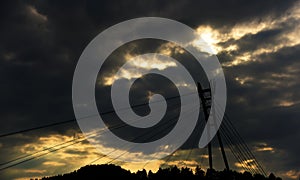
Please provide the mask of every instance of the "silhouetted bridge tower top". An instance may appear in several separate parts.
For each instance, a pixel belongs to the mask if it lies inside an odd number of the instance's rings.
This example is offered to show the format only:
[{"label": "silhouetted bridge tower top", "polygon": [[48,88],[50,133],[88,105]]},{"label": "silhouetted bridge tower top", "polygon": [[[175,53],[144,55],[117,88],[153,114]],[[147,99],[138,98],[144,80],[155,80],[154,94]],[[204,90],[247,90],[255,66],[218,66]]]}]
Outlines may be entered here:
[{"label": "silhouetted bridge tower top", "polygon": [[[224,148],[223,139],[225,140],[228,147],[231,151],[234,156],[239,162],[243,169],[250,172],[254,174],[257,173],[261,174],[266,175],[266,173],[253,154],[250,149],[242,138],[239,133],[230,120],[226,113],[224,113],[222,124],[218,130],[216,136],[220,149],[225,167],[229,171],[229,165],[227,157]],[[201,100],[201,104],[203,108],[203,112],[206,123],[211,112],[213,113],[217,110],[217,106],[212,109],[212,89],[210,88],[203,89],[200,83],[197,83],[198,93]],[[209,169],[213,169],[212,146],[211,142],[207,145],[208,153]]]},{"label": "silhouetted bridge tower top", "polygon": [[[197,83],[198,93],[201,100],[201,103],[203,108],[204,116],[207,123],[209,116],[209,115],[211,111],[212,103],[212,95],[211,88],[204,89],[202,88],[200,83]],[[221,135],[220,134],[218,130],[216,135],[218,140],[222,155],[225,166],[226,169],[229,170],[229,166],[228,162],[224,148],[222,141]],[[209,164],[210,169],[213,169],[212,152],[212,146],[210,141],[208,145],[208,146]]]}]

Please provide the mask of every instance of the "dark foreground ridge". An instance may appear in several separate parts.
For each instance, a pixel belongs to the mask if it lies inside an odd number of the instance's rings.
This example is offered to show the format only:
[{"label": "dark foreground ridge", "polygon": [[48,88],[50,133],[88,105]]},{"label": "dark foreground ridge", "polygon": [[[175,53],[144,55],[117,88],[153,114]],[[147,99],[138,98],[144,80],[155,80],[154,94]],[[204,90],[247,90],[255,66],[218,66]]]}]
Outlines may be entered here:
[{"label": "dark foreground ridge", "polygon": [[253,174],[246,172],[240,173],[240,172],[224,170],[222,171],[217,171],[213,169],[208,169],[206,173],[201,168],[197,167],[194,172],[189,168],[177,168],[176,166],[168,168],[162,169],[161,168],[155,173],[150,170],[147,174],[145,169],[133,173],[118,166],[111,164],[105,164],[103,165],[91,165],[85,166],[73,172],[61,175],[54,176],[50,177],[45,177],[41,180],[72,180],[76,179],[89,180],[99,180],[109,178],[118,178],[134,180],[145,180],[168,179],[172,178],[175,179],[181,179],[188,180],[193,179],[197,180],[201,179],[206,180],[281,180],[281,178],[275,176],[271,173],[268,177],[258,174],[251,175]]}]

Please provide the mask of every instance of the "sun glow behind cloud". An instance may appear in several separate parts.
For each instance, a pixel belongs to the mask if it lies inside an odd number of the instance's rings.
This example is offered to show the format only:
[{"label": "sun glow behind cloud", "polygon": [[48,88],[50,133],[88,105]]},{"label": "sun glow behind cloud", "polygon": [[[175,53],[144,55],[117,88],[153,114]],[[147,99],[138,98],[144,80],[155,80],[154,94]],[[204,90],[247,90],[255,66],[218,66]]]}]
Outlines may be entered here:
[{"label": "sun glow behind cloud", "polygon": [[[300,22],[300,10],[299,12],[300,3],[296,3],[289,13],[283,14],[279,19],[274,19],[270,16],[262,19],[253,19],[246,22],[237,24],[230,28],[222,27],[217,29],[209,25],[201,25],[196,28],[196,38],[191,43],[194,47],[198,48],[202,51],[207,52],[212,54],[227,53],[232,56],[230,60],[222,63],[223,67],[229,67],[243,65],[247,64],[247,63],[263,61],[260,56],[266,54],[274,53],[285,47],[291,47],[300,44],[300,37],[299,35],[300,23],[295,24],[288,30],[280,34],[274,39],[276,43],[268,46],[263,46],[253,50],[245,51],[239,53],[240,46],[238,41],[249,35],[255,35],[264,31],[280,29],[286,21],[290,20],[291,21]],[[127,79],[136,78],[142,76],[139,72],[138,68],[145,69],[154,68],[162,70],[175,65],[166,63],[157,59],[153,59],[153,63],[144,63],[143,58],[137,63],[132,64],[132,67],[136,67],[136,69],[124,70],[121,72],[119,77],[113,74],[105,77],[103,84],[107,86],[112,84],[115,80],[124,78]],[[159,47],[156,53],[163,54],[169,56],[173,54],[183,54],[184,52],[183,48],[171,43],[166,43]],[[137,55],[129,52],[125,54],[124,59],[128,61]]]},{"label": "sun glow behind cloud", "polygon": [[278,42],[269,46],[261,47],[250,51],[246,51],[240,54],[232,56],[233,59],[231,61],[223,63],[223,66],[228,67],[241,65],[249,63],[249,62],[262,61],[259,57],[260,55],[265,54],[277,52],[279,50],[286,47],[291,47],[300,44],[300,35],[299,37],[300,29],[300,4],[299,2],[287,13],[282,15],[280,18],[274,19],[271,17],[265,17],[262,19],[255,19],[241,24],[237,24],[229,29],[227,27],[215,29],[211,26],[207,25],[202,25],[197,28],[199,39],[195,39],[195,45],[201,45],[200,41],[201,37],[211,48],[214,54],[217,54],[221,52],[226,52],[228,53],[240,50],[239,49],[238,41],[248,35],[255,35],[264,31],[280,29],[284,26],[285,22],[289,21],[296,22],[287,30],[286,30],[273,40]]}]

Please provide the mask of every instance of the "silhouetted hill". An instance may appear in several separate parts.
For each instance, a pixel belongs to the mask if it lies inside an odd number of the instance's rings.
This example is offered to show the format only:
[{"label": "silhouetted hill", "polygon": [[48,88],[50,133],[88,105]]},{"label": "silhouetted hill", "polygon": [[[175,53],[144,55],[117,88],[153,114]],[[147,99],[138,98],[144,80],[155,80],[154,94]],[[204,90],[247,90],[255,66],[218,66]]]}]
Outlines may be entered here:
[{"label": "silhouetted hill", "polygon": [[140,171],[133,173],[118,166],[111,164],[107,164],[103,165],[90,165],[80,168],[80,169],[70,173],[49,177],[45,177],[41,180],[73,180],[77,179],[88,180],[101,180],[110,178],[112,180],[118,178],[136,180],[145,180],[168,179],[172,178],[175,179],[194,180],[192,179],[203,180],[280,180],[282,178],[276,177],[272,174],[268,177],[258,174],[252,175],[251,173],[247,172],[242,173],[234,171],[222,170],[224,171],[217,171],[213,169],[208,169],[206,173],[201,169],[197,167],[194,172],[189,168],[182,168],[180,169],[175,166],[170,168],[160,169],[154,173],[151,170],[147,173],[144,169]]}]

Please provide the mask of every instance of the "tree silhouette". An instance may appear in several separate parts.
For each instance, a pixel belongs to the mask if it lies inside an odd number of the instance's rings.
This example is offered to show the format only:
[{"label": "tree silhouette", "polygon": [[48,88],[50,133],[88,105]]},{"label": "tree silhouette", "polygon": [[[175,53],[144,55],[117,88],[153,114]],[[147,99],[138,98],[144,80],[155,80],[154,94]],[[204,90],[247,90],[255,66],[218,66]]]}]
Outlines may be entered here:
[{"label": "tree silhouette", "polygon": [[272,173],[267,177],[260,174],[255,174],[253,175],[249,172],[242,172],[244,173],[229,170],[217,171],[213,169],[207,169],[206,173],[198,165],[193,172],[193,170],[187,167],[183,167],[180,169],[176,166],[168,168],[161,168],[155,173],[150,170],[148,173],[145,169],[133,173],[118,166],[111,164],[106,164],[102,165],[90,165],[80,168],[80,169],[70,173],[49,177],[45,177],[41,180],[63,180],[86,179],[92,180],[109,179],[107,178],[116,179],[121,179],[142,180],[146,180],[169,179],[196,180],[281,180],[281,178],[277,177]]}]

